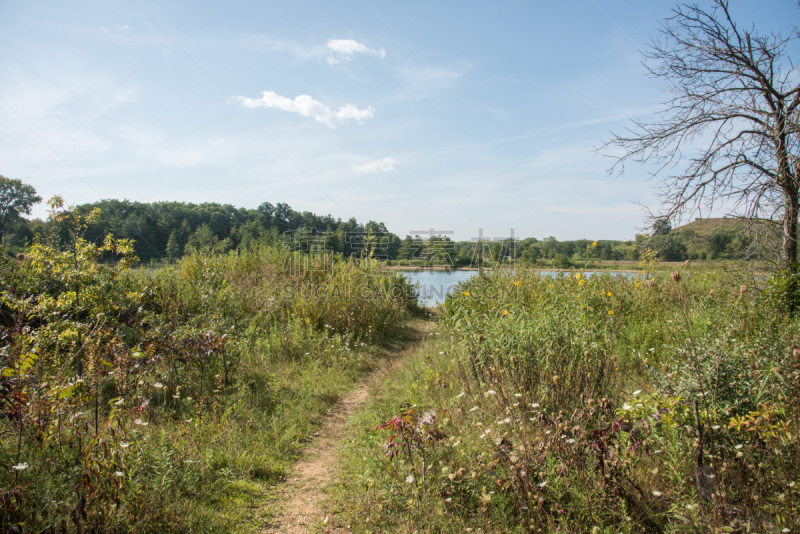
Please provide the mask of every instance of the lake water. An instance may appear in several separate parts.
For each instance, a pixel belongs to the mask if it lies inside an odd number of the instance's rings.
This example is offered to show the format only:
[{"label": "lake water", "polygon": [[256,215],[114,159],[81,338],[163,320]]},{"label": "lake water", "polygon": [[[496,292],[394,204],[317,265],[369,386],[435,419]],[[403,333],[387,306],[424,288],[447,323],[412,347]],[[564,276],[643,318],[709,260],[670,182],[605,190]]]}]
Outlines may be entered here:
[{"label": "lake water", "polygon": [[457,286],[459,282],[464,282],[478,274],[478,270],[453,270],[449,271],[429,270],[421,270],[419,271],[405,271],[402,274],[409,278],[414,284],[418,284],[419,294],[419,303],[421,306],[434,307],[443,302],[447,294],[451,293]]},{"label": "lake water", "polygon": [[[427,307],[434,307],[443,302],[448,294],[453,292],[460,282],[464,282],[478,274],[478,270],[461,270],[441,271],[422,270],[418,271],[405,271],[401,273],[410,279],[412,283],[419,285],[419,305]],[[636,273],[616,271],[585,271],[584,273],[587,277],[597,274],[610,274],[618,276],[631,277]],[[569,271],[538,271],[541,276],[559,276],[570,275]]]}]

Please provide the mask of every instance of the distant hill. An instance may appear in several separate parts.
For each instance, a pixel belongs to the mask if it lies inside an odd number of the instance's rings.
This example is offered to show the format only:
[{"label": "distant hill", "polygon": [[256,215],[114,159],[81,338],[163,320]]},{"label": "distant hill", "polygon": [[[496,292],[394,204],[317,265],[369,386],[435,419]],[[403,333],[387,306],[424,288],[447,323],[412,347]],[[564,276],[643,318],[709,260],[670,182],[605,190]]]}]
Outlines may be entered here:
[{"label": "distant hill", "polygon": [[768,220],[752,221],[735,218],[698,218],[693,221],[671,230],[670,235],[679,240],[686,245],[687,252],[690,258],[714,259],[719,258],[728,258],[732,259],[742,257],[747,251],[757,235],[768,236],[767,241],[774,239],[780,232],[780,223]]}]

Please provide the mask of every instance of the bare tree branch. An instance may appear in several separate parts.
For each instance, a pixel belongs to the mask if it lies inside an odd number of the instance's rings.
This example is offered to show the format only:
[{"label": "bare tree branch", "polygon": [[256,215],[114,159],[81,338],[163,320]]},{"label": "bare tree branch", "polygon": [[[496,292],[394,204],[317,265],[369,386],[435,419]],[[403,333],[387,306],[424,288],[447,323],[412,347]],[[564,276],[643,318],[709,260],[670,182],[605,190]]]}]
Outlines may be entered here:
[{"label": "bare tree branch", "polygon": [[794,272],[798,252],[797,240],[800,188],[800,75],[796,59],[788,56],[789,45],[800,39],[797,27],[789,38],[773,33],[762,35],[754,29],[744,30],[736,23],[727,0],[713,0],[711,9],[705,9],[693,3],[680,5],[662,23],[660,34],[642,54],[649,75],[665,81],[674,95],[652,121],[634,120],[623,134],[615,134],[599,149],[609,155],[612,148],[622,149],[622,155],[617,155],[609,172],[624,172],[625,164],[630,162],[651,164],[660,182],[658,192],[663,207],[654,217],[677,218],[704,208],[711,210],[723,206],[736,208],[736,215],[753,220],[779,218],[784,228],[780,254],[782,267]]}]

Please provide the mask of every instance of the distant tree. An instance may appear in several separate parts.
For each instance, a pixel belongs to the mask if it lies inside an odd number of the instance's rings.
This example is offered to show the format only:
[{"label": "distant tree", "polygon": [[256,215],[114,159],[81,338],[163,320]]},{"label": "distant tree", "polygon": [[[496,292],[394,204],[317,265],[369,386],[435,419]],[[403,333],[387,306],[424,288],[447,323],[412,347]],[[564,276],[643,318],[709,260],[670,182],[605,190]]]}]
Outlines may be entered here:
[{"label": "distant tree", "polygon": [[167,242],[165,253],[166,253],[167,258],[172,260],[178,258],[181,254],[181,248],[178,242],[177,236],[175,231],[171,232]]},{"label": "distant tree", "polygon": [[539,255],[538,251],[535,246],[531,245],[526,248],[523,252],[521,257],[523,262],[528,264],[535,265],[539,259]]},{"label": "distant tree", "polygon": [[626,161],[647,162],[657,165],[656,175],[661,177],[661,198],[663,206],[658,216],[669,218],[704,207],[734,206],[738,215],[750,218],[781,218],[783,225],[783,236],[779,254],[782,268],[795,272],[798,253],[798,217],[800,210],[800,82],[797,53],[800,34],[796,27],[788,38],[770,30],[762,33],[740,27],[735,21],[727,0],[713,0],[711,9],[705,9],[695,4],[680,4],[662,25],[661,36],[644,53],[646,65],[651,75],[667,82],[672,96],[658,119],[651,122],[636,121],[625,134],[613,136],[604,147],[623,149],[613,168],[623,171]]},{"label": "distant tree", "polygon": [[665,261],[681,261],[688,259],[687,246],[680,238],[670,235],[659,235],[650,239],[650,247],[657,252],[659,257]]},{"label": "distant tree", "polygon": [[725,253],[726,249],[733,239],[733,236],[725,232],[716,232],[708,238],[709,246],[709,250],[711,254],[711,258],[715,259],[721,256]]},{"label": "distant tree", "polygon": [[657,219],[653,222],[652,229],[652,235],[666,235],[670,233],[672,229],[671,223],[669,218],[662,217]]},{"label": "distant tree", "polygon": [[194,250],[198,252],[203,252],[207,253],[213,251],[216,247],[219,240],[213,232],[208,224],[202,223],[189,238],[185,248]]},{"label": "distant tree", "polygon": [[31,185],[25,184],[20,180],[16,179],[10,179],[0,175],[0,241],[4,238],[13,225],[21,219],[21,215],[29,215],[31,211],[32,206],[42,200]]},{"label": "distant tree", "polygon": [[567,256],[563,254],[559,253],[555,255],[553,262],[554,267],[562,269],[568,269],[574,266],[573,264]]}]

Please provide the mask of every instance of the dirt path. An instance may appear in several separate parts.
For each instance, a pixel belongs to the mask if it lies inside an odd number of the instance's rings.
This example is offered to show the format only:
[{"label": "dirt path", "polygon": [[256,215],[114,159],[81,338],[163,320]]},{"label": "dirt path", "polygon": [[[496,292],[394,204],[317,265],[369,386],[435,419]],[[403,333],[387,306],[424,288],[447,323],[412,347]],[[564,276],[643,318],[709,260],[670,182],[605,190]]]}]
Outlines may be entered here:
[{"label": "dirt path", "polygon": [[407,355],[413,351],[424,337],[436,327],[433,321],[418,321],[413,324],[413,331],[407,340],[398,346],[388,349],[379,367],[372,371],[362,383],[333,407],[317,438],[303,453],[303,457],[292,469],[280,489],[280,512],[261,533],[301,534],[322,533],[336,534],[350,532],[345,529],[330,527],[333,523],[327,513],[325,503],[325,488],[333,478],[338,465],[338,444],[342,436],[343,427],[349,418],[357,413],[366,401],[370,393],[400,366]]}]

